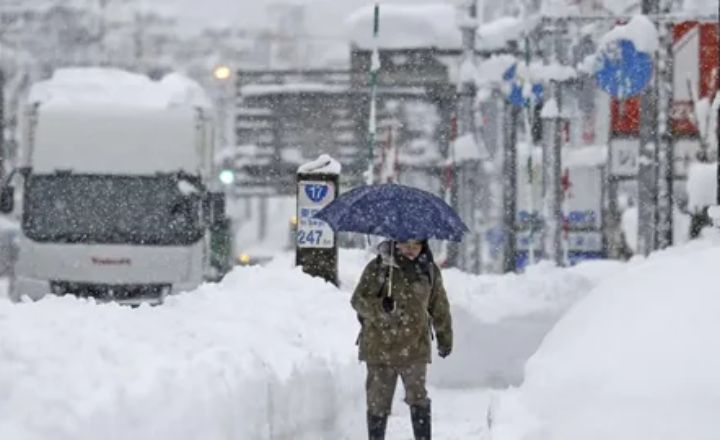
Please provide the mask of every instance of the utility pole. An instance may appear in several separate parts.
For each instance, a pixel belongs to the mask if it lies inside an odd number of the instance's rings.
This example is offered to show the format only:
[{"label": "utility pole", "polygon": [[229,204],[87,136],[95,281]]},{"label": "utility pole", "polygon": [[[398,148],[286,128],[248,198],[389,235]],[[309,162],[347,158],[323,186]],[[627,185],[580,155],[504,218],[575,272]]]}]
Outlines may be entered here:
[{"label": "utility pole", "polygon": [[658,83],[658,135],[660,142],[659,162],[658,205],[657,248],[662,249],[672,246],[674,239],[673,235],[674,195],[674,140],[671,128],[670,115],[673,99],[673,70],[671,61],[673,57],[672,40],[672,30],[673,22],[666,21],[659,24],[660,48],[658,55],[657,69]]},{"label": "utility pole", "polygon": [[516,204],[517,198],[517,132],[518,120],[521,109],[505,100],[504,128],[503,187],[503,273],[514,272],[516,268],[517,250],[517,227],[516,216],[517,208]]},{"label": "utility pole", "polygon": [[[557,107],[552,122],[552,138],[548,140],[548,144],[544,151],[547,156],[545,160],[545,166],[547,175],[546,184],[546,208],[547,224],[546,247],[548,251],[548,256],[556,265],[561,266],[565,265],[565,255],[563,243],[563,228],[564,224],[563,205],[564,192],[562,185],[562,151],[566,121],[563,110],[563,82],[559,80],[551,81],[553,97]],[[567,32],[567,25],[565,21],[558,21],[553,28],[554,50],[554,58],[556,63],[565,64],[567,51],[563,37]]]},{"label": "utility pole", "polygon": [[[458,136],[463,137],[470,136],[474,139],[476,131],[474,113],[473,109],[476,95],[475,61],[474,57],[476,33],[478,25],[478,15],[477,0],[467,0],[463,17],[460,23],[460,28],[462,33],[463,49],[462,58],[460,62],[460,77],[458,83],[458,96],[459,106],[457,119],[458,123]],[[472,179],[467,179],[460,175],[466,167],[460,167],[453,158],[451,165],[454,178],[452,179],[450,201],[455,211],[461,214],[467,213],[464,219],[467,223],[474,226],[474,214],[471,201],[466,196],[460,201],[460,194],[468,195],[470,188],[460,188],[459,185],[466,185]],[[448,244],[448,266],[457,267],[462,264],[464,270],[468,270],[467,257],[466,252],[461,252],[462,244],[454,242]],[[468,240],[464,246],[472,245],[472,240]],[[451,148],[455,148],[454,142]],[[475,194],[469,196],[474,198]],[[473,236],[476,231],[472,231]]]},{"label": "utility pole", "polygon": [[374,162],[377,131],[377,88],[378,76],[381,66],[380,61],[378,35],[379,33],[379,18],[380,10],[379,1],[374,6],[373,47],[371,58],[369,87],[370,85],[370,108],[368,126],[368,161],[366,175],[366,184],[371,186],[374,182]]},{"label": "utility pole", "polygon": [[0,67],[0,179],[4,178],[4,168],[6,156],[5,145],[5,133],[6,129],[5,124],[5,95],[4,93],[6,80],[4,71]]},{"label": "utility pole", "polygon": [[[717,155],[717,168],[718,166],[717,175],[717,186],[716,203],[720,206],[720,150]],[[719,151],[720,149],[720,105],[718,105],[717,114],[716,132],[717,140],[717,145]],[[720,101],[720,72],[716,77],[716,93],[715,100]],[[718,39],[717,43],[718,47],[718,53],[720,53],[720,32],[718,32]],[[720,4],[718,7],[720,14]]]},{"label": "utility pole", "polygon": [[[651,82],[641,95],[640,128],[639,136],[640,140],[638,183],[638,253],[647,256],[657,248],[658,204],[658,172],[659,150],[658,121],[658,73],[656,67]],[[656,17],[659,12],[659,0],[642,0],[641,10],[644,15]],[[651,54],[653,60],[657,61],[657,54]],[[657,67],[657,62],[653,63]]]},{"label": "utility pole", "polygon": [[552,81],[553,89],[553,97],[557,106],[556,114],[552,121],[552,138],[545,151],[547,155],[545,162],[547,169],[547,192],[546,199],[547,227],[546,244],[549,258],[558,266],[563,266],[565,262],[562,239],[564,217],[562,209],[563,189],[561,185],[562,173],[562,150],[564,130],[564,125],[562,101],[562,81]]}]

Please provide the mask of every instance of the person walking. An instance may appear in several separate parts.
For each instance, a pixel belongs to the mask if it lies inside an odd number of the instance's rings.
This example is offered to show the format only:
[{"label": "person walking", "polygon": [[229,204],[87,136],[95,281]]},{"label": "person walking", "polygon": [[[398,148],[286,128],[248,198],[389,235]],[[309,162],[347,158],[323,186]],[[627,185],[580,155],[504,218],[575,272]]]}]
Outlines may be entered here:
[{"label": "person walking", "polygon": [[451,353],[453,341],[450,309],[440,270],[434,262],[427,241],[411,240],[406,242],[386,241],[378,246],[379,255],[367,265],[353,294],[351,304],[357,313],[361,323],[361,329],[358,341],[360,360],[365,362],[367,367],[366,391],[367,405],[367,427],[370,440],[384,440],[398,377],[402,380],[405,390],[405,401],[410,407],[413,432],[416,440],[431,440],[431,406],[426,387],[427,365],[431,362],[432,338],[436,338],[439,357],[445,358]]}]

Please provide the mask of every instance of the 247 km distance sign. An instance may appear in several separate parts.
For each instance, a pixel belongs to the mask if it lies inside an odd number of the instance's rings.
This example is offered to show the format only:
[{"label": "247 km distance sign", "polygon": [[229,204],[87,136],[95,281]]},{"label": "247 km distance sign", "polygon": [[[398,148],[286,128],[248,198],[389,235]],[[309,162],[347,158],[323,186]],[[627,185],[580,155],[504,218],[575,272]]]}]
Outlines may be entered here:
[{"label": "247 km distance sign", "polygon": [[296,239],[298,248],[333,248],[335,244],[335,239],[334,232],[326,222],[312,218],[315,214],[335,199],[336,195],[335,186],[333,182],[323,181],[300,181],[298,195],[298,214],[297,212],[298,223]]}]

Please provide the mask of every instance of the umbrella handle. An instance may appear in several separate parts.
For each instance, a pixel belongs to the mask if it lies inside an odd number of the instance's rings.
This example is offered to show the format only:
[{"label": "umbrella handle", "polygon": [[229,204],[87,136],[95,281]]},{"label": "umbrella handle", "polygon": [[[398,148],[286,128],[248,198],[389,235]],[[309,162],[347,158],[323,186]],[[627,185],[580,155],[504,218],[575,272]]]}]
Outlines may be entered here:
[{"label": "umbrella handle", "polygon": [[389,264],[390,269],[389,270],[389,277],[388,284],[387,297],[390,298],[392,297],[392,288],[393,274],[394,256],[395,242],[391,240],[390,247],[391,247],[390,256],[391,256]]}]

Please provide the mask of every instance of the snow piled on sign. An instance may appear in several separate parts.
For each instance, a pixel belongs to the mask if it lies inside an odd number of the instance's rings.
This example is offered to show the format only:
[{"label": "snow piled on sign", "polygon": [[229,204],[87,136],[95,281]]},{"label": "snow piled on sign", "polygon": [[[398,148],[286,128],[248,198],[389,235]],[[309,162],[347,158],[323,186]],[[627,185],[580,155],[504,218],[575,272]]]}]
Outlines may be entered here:
[{"label": "snow piled on sign", "polygon": [[95,107],[105,105],[116,107],[121,106],[152,108],[165,108],[186,105],[208,109],[212,107],[211,101],[197,82],[177,73],[169,74],[159,81],[154,81],[145,76],[117,69],[107,68],[67,68],[56,70],[51,79],[37,83],[31,89],[28,99],[29,104],[40,104],[44,106],[76,108],[89,105]]},{"label": "snow piled on sign", "polygon": [[495,85],[503,82],[503,75],[513,64],[517,63],[517,59],[513,55],[504,54],[502,55],[494,55],[484,60],[479,61],[477,65],[477,70],[478,74],[477,79],[477,83],[479,86],[486,85]]},{"label": "snow piled on sign", "polygon": [[599,47],[606,47],[621,40],[627,40],[631,41],[639,52],[650,53],[656,52],[659,48],[659,35],[657,29],[653,23],[647,16],[641,15],[634,15],[626,25],[617,25],[600,40]]},{"label": "snow piled on sign", "polygon": [[717,236],[712,240],[698,242],[631,263],[628,269],[608,278],[569,311],[545,338],[540,349],[527,363],[525,382],[521,387],[501,395],[493,406],[493,440],[549,439],[620,440],[692,438],[696,440],[715,440],[720,429],[720,375],[720,345],[716,342],[720,329],[720,298],[715,289],[720,248]]}]

